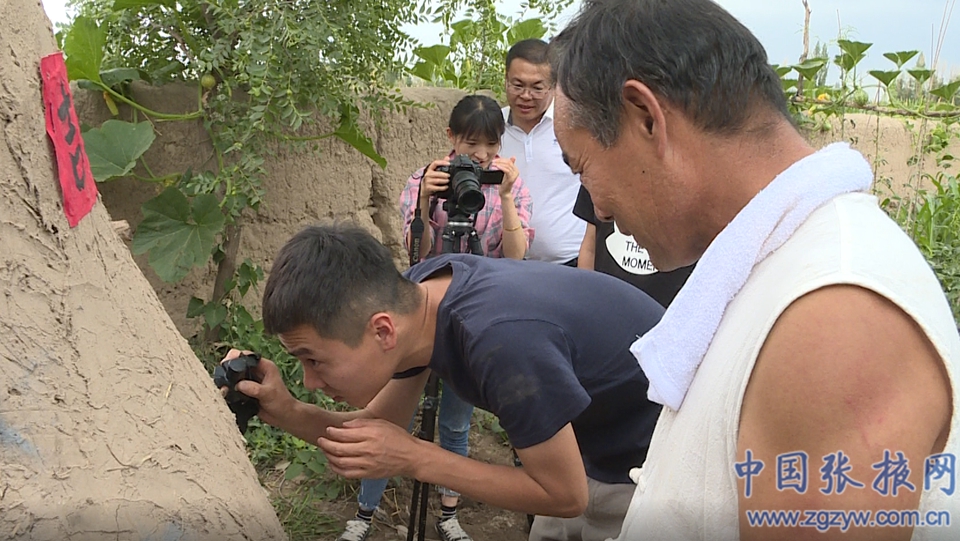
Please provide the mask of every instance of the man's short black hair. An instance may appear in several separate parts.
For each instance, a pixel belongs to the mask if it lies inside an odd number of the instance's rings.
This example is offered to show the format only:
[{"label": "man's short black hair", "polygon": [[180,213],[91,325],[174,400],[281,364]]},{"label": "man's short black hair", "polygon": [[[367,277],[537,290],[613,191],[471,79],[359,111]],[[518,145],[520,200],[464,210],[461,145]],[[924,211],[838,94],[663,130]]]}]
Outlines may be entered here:
[{"label": "man's short black hair", "polygon": [[352,347],[361,341],[368,319],[377,312],[388,311],[403,314],[412,312],[419,304],[420,296],[416,285],[403,277],[396,268],[390,251],[365,230],[355,225],[338,224],[309,226],[292,237],[283,247],[275,260],[264,290],[262,312],[265,331],[272,334],[285,333],[304,325],[312,327],[321,337],[339,340]]},{"label": "man's short black hair", "polygon": [[584,0],[579,14],[550,44],[549,56],[553,74],[561,90],[571,103],[571,115],[575,127],[586,128],[603,146],[612,147],[619,135],[623,84],[630,79],[642,82],[660,97],[680,109],[703,131],[719,134],[734,134],[743,130],[751,116],[761,111],[773,111],[790,120],[781,81],[769,63],[765,51],[755,36],[729,13],[711,0]]},{"label": "man's short black hair", "polygon": [[535,65],[541,65],[549,63],[548,54],[548,44],[540,39],[531,38],[519,41],[512,46],[508,51],[505,64],[505,69],[509,70],[512,61],[516,59],[521,59]]}]

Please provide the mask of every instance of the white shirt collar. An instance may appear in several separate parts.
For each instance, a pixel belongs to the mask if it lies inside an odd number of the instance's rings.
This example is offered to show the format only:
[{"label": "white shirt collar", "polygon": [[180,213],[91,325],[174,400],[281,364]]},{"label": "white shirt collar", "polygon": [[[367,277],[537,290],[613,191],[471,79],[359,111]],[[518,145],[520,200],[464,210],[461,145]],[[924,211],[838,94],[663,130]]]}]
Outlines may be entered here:
[{"label": "white shirt collar", "polygon": [[545,112],[543,116],[544,118],[548,118],[552,121],[553,120],[555,99],[552,99],[550,104]]}]

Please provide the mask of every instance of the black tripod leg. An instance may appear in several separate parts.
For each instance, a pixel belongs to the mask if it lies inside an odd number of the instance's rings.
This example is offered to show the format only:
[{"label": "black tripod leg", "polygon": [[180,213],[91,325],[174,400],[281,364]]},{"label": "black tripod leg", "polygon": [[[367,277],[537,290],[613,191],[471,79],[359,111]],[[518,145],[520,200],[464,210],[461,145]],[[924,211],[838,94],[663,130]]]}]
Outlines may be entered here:
[{"label": "black tripod leg", "polygon": [[[414,530],[418,530],[418,541],[424,541],[426,530],[426,519],[430,488],[430,484],[415,480],[411,501],[408,528],[407,541],[413,541]],[[439,390],[439,377],[433,372],[429,377],[424,389],[425,393],[422,411],[419,438],[433,443],[435,432]]]},{"label": "black tripod leg", "polygon": [[[459,237],[455,237],[451,234],[444,233],[442,236],[442,244],[441,253],[456,253],[458,250],[459,241]],[[457,242],[457,246],[453,243],[456,241]]]},{"label": "black tripod leg", "polygon": [[424,541],[425,539],[427,516],[427,510],[429,499],[429,484],[424,484],[421,496],[418,531],[418,541]]},{"label": "black tripod leg", "polygon": [[482,249],[481,243],[475,229],[472,229],[468,237],[469,250],[472,254],[481,256],[484,255]]},{"label": "black tripod leg", "polygon": [[426,517],[429,498],[429,489],[430,485],[419,481],[414,481],[414,485],[411,502],[410,514],[408,524],[407,541],[413,541],[415,530],[417,534],[418,541],[424,541],[426,529]]},{"label": "black tripod leg", "polygon": [[414,533],[417,528],[417,525],[415,521],[418,514],[419,497],[421,490],[421,482],[416,480],[414,482],[410,512],[408,523],[407,541],[413,541]]},{"label": "black tripod leg", "polygon": [[[416,528],[418,541],[425,541],[427,510],[429,500],[430,484],[415,480],[410,509],[408,528],[407,541],[413,541],[414,532]],[[436,421],[439,391],[439,378],[434,372],[429,378],[424,390],[425,397],[423,403],[421,420],[420,439],[433,442],[436,427]],[[459,253],[463,232],[458,230],[448,223],[441,236],[442,242],[442,253]],[[468,242],[471,253],[483,256],[480,240],[475,230],[471,226]]]}]

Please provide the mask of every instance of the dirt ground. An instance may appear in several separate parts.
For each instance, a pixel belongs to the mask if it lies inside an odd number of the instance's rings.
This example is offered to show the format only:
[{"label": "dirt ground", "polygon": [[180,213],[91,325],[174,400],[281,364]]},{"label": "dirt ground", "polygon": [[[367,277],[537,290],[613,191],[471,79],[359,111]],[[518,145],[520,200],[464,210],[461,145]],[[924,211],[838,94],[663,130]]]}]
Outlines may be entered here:
[{"label": "dirt ground", "polygon": [[[476,541],[523,541],[527,540],[528,520],[525,514],[504,510],[465,498],[458,509],[458,517],[463,528]],[[412,480],[404,479],[398,487],[393,481],[387,487],[374,521],[374,529],[367,541],[403,541],[407,539],[407,528],[413,485]],[[511,449],[501,441],[500,437],[475,424],[470,431],[470,457],[491,464],[513,465]],[[358,482],[350,482],[345,494],[330,502],[318,501],[314,504],[320,512],[334,519],[337,532],[342,531],[345,522],[356,514],[357,506],[356,501]],[[436,517],[440,514],[439,501],[435,487],[431,487],[425,539],[440,540],[435,528]],[[289,495],[295,488],[279,481],[283,474],[261,475],[261,479],[273,498],[281,492]],[[334,541],[339,533],[318,537],[315,541]]]}]

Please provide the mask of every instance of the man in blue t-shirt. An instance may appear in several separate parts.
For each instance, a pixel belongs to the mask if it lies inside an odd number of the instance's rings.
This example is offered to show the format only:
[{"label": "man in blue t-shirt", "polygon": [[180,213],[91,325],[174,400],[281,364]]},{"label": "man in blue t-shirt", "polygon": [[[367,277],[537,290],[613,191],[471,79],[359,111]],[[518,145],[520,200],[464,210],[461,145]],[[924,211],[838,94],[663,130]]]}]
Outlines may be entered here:
[{"label": "man in blue t-shirt", "polygon": [[[298,233],[279,251],[264,292],[263,315],[266,332],[276,333],[287,350],[304,364],[304,385],[361,409],[353,412],[332,412],[297,401],[288,392],[274,363],[263,361],[258,368],[262,383],[243,381],[236,389],[260,400],[260,419],[315,444],[327,454],[331,470],[351,478],[405,476],[448,487],[490,505],[545,516],[574,518],[566,521],[535,521],[529,539],[601,540],[617,535],[634,489],[627,471],[643,463],[660,407],[646,400],[647,380],[629,351],[630,344],[659,321],[663,308],[643,292],[611,276],[554,265],[453,254],[426,260],[400,275],[389,251],[362,229],[350,226],[313,226]],[[485,464],[412,437],[404,428],[415,411],[430,369],[466,401],[496,414],[523,462],[522,468]],[[241,354],[233,349],[227,359]]]}]

